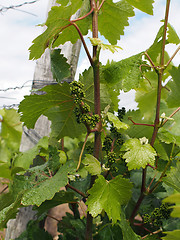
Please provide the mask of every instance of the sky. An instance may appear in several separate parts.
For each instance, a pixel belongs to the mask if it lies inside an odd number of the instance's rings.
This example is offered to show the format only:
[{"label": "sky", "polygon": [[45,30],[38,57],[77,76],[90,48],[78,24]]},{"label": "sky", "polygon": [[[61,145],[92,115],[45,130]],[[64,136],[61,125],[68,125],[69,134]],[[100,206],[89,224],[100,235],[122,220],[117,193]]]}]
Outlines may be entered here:
[{"label": "sky", "polygon": [[[18,104],[23,99],[23,95],[29,94],[34,72],[35,65],[35,61],[28,60],[29,56],[28,48],[31,46],[32,40],[42,32],[42,28],[37,26],[39,24],[45,22],[47,14],[47,9],[49,0],[38,0],[36,3],[24,6],[16,10],[10,9],[7,11],[0,12],[0,25],[1,33],[0,44],[0,107],[7,105]],[[108,59],[118,61],[145,50],[152,44],[161,24],[160,20],[164,18],[165,6],[166,0],[156,0],[154,6],[154,16],[150,16],[137,10],[135,11],[137,16],[130,19],[130,26],[125,28],[125,34],[118,43],[123,49],[114,54],[107,51],[102,51],[100,58],[103,64],[106,64]],[[180,19],[179,21],[180,4],[180,0],[173,0],[171,3],[169,21],[176,30],[180,37]],[[125,106],[128,108],[135,108],[136,104],[133,99],[134,99],[133,91],[129,93],[121,93],[121,100],[120,105]],[[89,66],[88,60],[85,56],[83,49],[82,48],[76,76]],[[26,1],[16,0],[0,0],[0,8],[23,3]],[[180,63],[180,54],[178,53],[174,60],[174,64],[177,65]],[[9,90],[5,92],[1,90],[2,89],[20,87],[24,85],[23,89]],[[176,47],[172,46],[167,48],[168,52],[171,54],[175,51]],[[90,41],[86,43],[90,46]],[[31,0],[26,0],[30,2]]]}]

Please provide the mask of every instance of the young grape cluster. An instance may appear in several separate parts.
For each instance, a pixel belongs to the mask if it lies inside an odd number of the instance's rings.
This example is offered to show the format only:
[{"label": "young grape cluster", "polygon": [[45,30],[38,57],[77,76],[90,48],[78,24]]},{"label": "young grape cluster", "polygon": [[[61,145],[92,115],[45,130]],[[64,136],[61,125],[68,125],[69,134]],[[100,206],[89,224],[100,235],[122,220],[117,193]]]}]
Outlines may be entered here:
[{"label": "young grape cluster", "polygon": [[125,107],[120,108],[122,109],[118,109],[118,116],[119,120],[122,120],[126,112],[126,111]]},{"label": "young grape cluster", "polygon": [[108,152],[107,155],[107,161],[105,165],[105,167],[110,169],[111,172],[117,172],[118,170],[116,166],[114,166],[114,163],[116,163],[116,153],[112,151],[113,152]]},{"label": "young grape cluster", "polygon": [[170,217],[171,209],[169,208],[169,204],[167,203],[162,203],[162,204],[159,208],[155,208],[151,214],[145,214],[143,218],[144,222],[144,223],[149,224],[153,224],[155,226],[161,226],[162,224],[162,220],[164,219],[168,219]]},{"label": "young grape cluster", "polygon": [[74,112],[76,116],[76,119],[78,123],[83,123],[94,128],[96,125],[100,120],[100,119],[99,115],[95,114],[90,114],[90,106],[82,101],[82,100],[85,96],[85,92],[83,90],[84,85],[80,82],[74,81],[70,83],[70,86],[71,94],[74,98],[74,101],[77,105],[77,107],[75,107]]},{"label": "young grape cluster", "polygon": [[71,94],[74,98],[74,102],[80,104],[82,100],[82,98],[86,97],[85,96],[85,92],[83,90],[84,84],[80,83],[82,82],[72,81],[70,84],[70,88]]},{"label": "young grape cluster", "polygon": [[102,150],[105,151],[106,151],[107,155],[108,153],[111,149],[111,145],[113,140],[112,139],[110,136],[106,136],[104,142],[103,141],[103,146]]}]

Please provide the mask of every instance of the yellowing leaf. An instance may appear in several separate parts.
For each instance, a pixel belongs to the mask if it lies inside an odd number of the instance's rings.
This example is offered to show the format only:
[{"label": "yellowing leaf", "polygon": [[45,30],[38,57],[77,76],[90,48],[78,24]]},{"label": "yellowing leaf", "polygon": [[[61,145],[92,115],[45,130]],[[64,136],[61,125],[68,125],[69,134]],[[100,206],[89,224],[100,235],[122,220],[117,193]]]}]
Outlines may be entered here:
[{"label": "yellowing leaf", "polygon": [[155,157],[157,155],[153,147],[149,144],[141,144],[141,141],[135,138],[134,139],[130,139],[126,141],[123,145],[121,149],[123,151],[127,151],[123,156],[123,157],[127,163],[128,168],[129,170],[136,169],[145,168],[147,164],[154,165]]}]

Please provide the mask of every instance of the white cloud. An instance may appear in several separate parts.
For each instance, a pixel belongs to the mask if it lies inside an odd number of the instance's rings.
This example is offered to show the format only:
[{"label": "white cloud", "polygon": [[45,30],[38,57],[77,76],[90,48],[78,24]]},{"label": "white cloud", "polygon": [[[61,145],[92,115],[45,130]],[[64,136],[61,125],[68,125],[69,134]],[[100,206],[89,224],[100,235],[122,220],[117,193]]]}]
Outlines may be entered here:
[{"label": "white cloud", "polygon": [[[28,50],[34,38],[39,35],[43,30],[39,27],[34,26],[40,23],[43,23],[45,20],[47,9],[48,0],[39,0],[38,2],[33,4],[24,6],[17,9],[27,11],[37,16],[31,15],[23,12],[11,9],[7,11],[0,14],[0,27],[1,31],[0,48],[0,89],[24,85],[22,84],[25,82],[33,78],[35,64],[36,63],[28,60],[29,54]],[[0,98],[1,102],[0,106],[12,104],[17,103],[22,99],[23,95],[28,93],[30,88],[27,90],[15,91],[0,92],[0,97],[10,97],[13,95],[14,99],[8,100],[4,98]],[[0,0],[0,8],[4,6],[9,6],[21,4],[25,1]]]}]

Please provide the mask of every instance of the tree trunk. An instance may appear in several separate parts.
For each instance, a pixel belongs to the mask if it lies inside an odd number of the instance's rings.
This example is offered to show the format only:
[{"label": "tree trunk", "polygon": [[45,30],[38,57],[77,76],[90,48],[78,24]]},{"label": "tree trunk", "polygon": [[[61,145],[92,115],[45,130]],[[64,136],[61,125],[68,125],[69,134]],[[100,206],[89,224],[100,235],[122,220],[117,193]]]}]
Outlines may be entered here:
[{"label": "tree trunk", "polygon": [[[24,131],[22,136],[22,140],[20,148],[20,151],[24,152],[30,149],[44,136],[48,136],[50,132],[50,121],[45,116],[41,116],[37,121],[34,129],[27,129],[25,126],[23,129]],[[27,223],[31,220],[36,218],[36,212],[32,210],[31,206],[20,209],[18,215],[17,213],[16,219],[8,220],[5,240],[16,239],[20,234],[26,230]],[[47,49],[41,58],[37,61],[35,69],[34,78],[33,82],[32,89],[39,89],[47,85],[54,83],[53,77],[51,72],[50,57],[50,51],[51,50]],[[67,79],[70,81],[74,78],[77,66],[79,55],[81,44],[80,40],[74,45],[69,42],[59,47],[62,49],[61,53],[63,53],[71,67],[71,79]],[[48,10],[53,6],[56,5],[56,0],[50,0]],[[77,18],[79,14],[79,11],[72,17]]]}]

